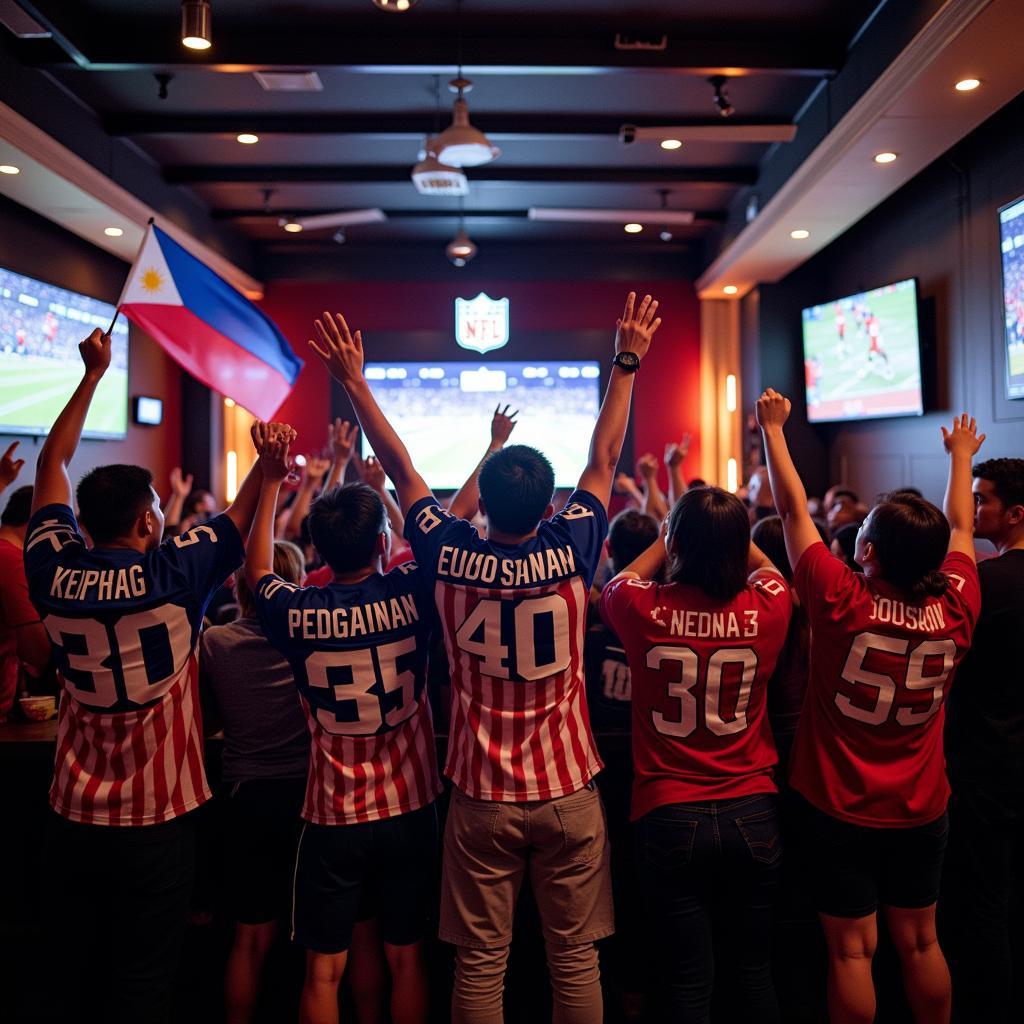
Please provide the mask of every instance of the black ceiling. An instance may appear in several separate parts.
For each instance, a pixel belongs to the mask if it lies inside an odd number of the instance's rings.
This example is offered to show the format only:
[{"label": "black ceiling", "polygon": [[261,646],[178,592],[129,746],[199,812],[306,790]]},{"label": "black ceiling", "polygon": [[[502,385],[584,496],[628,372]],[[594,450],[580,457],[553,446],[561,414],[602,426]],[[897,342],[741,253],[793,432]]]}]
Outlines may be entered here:
[{"label": "black ceiling", "polygon": [[[195,192],[216,219],[266,251],[333,244],[331,230],[288,237],[278,225],[277,213],[306,214],[369,207],[385,209],[389,220],[348,230],[351,245],[447,240],[457,227],[459,200],[420,197],[407,176],[425,135],[449,123],[452,97],[445,85],[455,74],[460,53],[474,88],[468,96],[472,121],[503,149],[499,160],[468,172],[472,191],[463,203],[468,230],[480,242],[648,245],[653,231],[627,237],[619,224],[531,223],[525,213],[532,206],[658,209],[665,189],[669,208],[695,212],[694,224],[674,229],[670,247],[699,251],[720,227],[735,192],[752,181],[771,144],[725,140],[689,143],[671,153],[651,141],[627,146],[618,139],[621,124],[759,125],[791,123],[822,80],[834,75],[878,0],[747,0],[628,2],[624,0],[464,0],[460,17],[455,0],[421,0],[406,15],[380,12],[367,0],[298,0],[290,3],[212,0],[214,47],[196,55],[179,44],[178,0],[35,0],[22,4],[53,32],[53,40],[20,40],[16,53],[21,64],[44,70],[96,115],[106,134],[128,140],[157,164],[168,183]],[[321,92],[269,93],[259,88],[253,70],[316,70],[324,86]],[[719,118],[707,77],[726,73],[733,117]],[[635,40],[667,38],[665,50],[622,51],[613,45],[617,33]],[[166,100],[158,97],[157,73],[171,74]],[[259,144],[240,146],[236,133],[258,132]],[[267,217],[263,190],[273,189]]]}]

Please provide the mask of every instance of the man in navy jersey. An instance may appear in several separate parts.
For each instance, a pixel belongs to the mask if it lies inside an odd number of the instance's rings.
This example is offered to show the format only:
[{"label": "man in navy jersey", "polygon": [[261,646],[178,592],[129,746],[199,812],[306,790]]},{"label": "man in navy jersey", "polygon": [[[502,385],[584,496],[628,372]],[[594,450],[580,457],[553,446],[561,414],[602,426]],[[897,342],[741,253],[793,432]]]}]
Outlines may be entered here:
[{"label": "man in navy jersey", "polygon": [[248,475],[233,505],[207,523],[161,544],[164,520],[149,471],[137,466],[96,467],[81,480],[76,493],[81,521],[94,546],[89,549],[74,514],[68,473],[96,387],[110,363],[110,338],[96,329],[79,347],[86,369],[82,380],[49,433],[39,458],[24,558],[30,594],[50,638],[61,684],[55,772],[50,794],[52,869],[47,872],[48,922],[53,932],[53,960],[62,967],[61,995],[71,1003],[60,1020],[89,1018],[88,1002],[91,997],[106,1003],[97,1016],[104,1021],[159,1022],[167,1017],[194,873],[195,839],[191,811],[211,798],[205,775],[197,684],[196,648],[206,604],[243,558],[242,535],[252,523],[261,475],[258,468]]},{"label": "man in navy jersey", "polygon": [[307,949],[307,966],[300,1011],[301,1024],[337,1024],[337,994],[360,909],[375,911],[391,975],[391,1018],[394,1024],[426,1024],[427,980],[422,945],[433,882],[436,820],[433,802],[440,790],[426,676],[428,641],[435,614],[415,563],[404,563],[385,575],[391,545],[390,524],[381,497],[365,483],[329,489],[313,503],[309,516],[310,534],[318,553],[332,569],[334,579],[325,587],[298,588],[273,574],[273,526],[278,493],[287,469],[287,443],[273,436],[259,439],[268,464],[246,558],[246,578],[256,596],[257,612],[266,635],[291,664],[313,740],[294,883],[292,937]]},{"label": "man in navy jersey", "polygon": [[592,779],[602,766],[591,734],[584,686],[583,655],[588,596],[608,529],[606,509],[628,419],[634,376],[660,322],[650,295],[637,308],[631,292],[617,330],[607,393],[594,432],[588,465],[564,508],[554,516],[554,475],[549,461],[537,450],[516,444],[491,455],[481,467],[479,509],[488,522],[485,539],[466,521],[453,518],[435,499],[377,404],[363,375],[362,336],[328,313],[316,324],[319,341],[310,345],[348,392],[365,434],[396,488],[406,520],[406,533],[439,611],[452,677],[452,721],[446,771],[455,786],[446,827],[440,936],[458,948],[451,1019],[457,1024],[501,1024],[502,987],[512,934],[514,907],[524,875],[528,870],[541,919],[555,1002],[555,1018],[565,1024],[597,1024],[604,1019],[595,941],[613,933],[609,857],[603,810]]}]

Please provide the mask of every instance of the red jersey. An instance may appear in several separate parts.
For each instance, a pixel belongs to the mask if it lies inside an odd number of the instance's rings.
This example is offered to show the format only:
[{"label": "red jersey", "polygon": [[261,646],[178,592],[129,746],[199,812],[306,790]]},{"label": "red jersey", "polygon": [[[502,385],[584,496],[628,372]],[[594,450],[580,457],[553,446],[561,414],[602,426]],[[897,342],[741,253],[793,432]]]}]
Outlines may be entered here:
[{"label": "red jersey", "polygon": [[577,489],[561,513],[539,525],[536,536],[512,548],[482,539],[468,521],[456,520],[431,497],[416,503],[407,515],[406,532],[422,572],[431,581],[448,652],[452,683],[452,711],[446,773],[465,794],[477,799],[516,802],[550,799],[580,790],[602,767],[591,732],[584,683],[584,640],[589,592],[607,533],[607,517],[603,504],[592,494]]},{"label": "red jersey", "polygon": [[49,635],[61,685],[55,767],[49,800],[57,813],[71,820],[94,825],[137,826],[159,823],[188,812],[211,798],[204,771],[196,650],[206,606],[229,574],[240,566],[245,553],[239,531],[225,514],[143,553],[121,548],[87,548],[70,507],[55,503],[36,511],[30,519],[25,549],[25,567],[31,598]]},{"label": "red jersey", "polygon": [[941,567],[952,582],[944,595],[917,601],[887,582],[853,572],[820,542],[806,549],[795,569],[794,585],[811,622],[812,638],[808,689],[794,744],[791,784],[819,809],[843,821],[871,827],[910,827],[931,822],[943,814],[950,795],[943,752],[944,699],[956,668],[968,650],[980,608],[980,585],[974,559],[959,553],[948,554]]},{"label": "red jersey", "polygon": [[20,665],[17,653],[17,628],[40,621],[40,617],[29,599],[28,587],[25,575],[22,549],[7,541],[0,540],[0,721],[12,709],[17,693]]},{"label": "red jersey", "polygon": [[613,582],[601,595],[601,613],[626,648],[632,682],[634,780],[631,815],[634,820],[664,804],[715,801],[777,791],[772,775],[777,756],[766,712],[766,687],[786,638],[792,609],[791,595],[783,578],[772,570],[758,574],[732,601],[717,601],[693,586],[629,579]]}]

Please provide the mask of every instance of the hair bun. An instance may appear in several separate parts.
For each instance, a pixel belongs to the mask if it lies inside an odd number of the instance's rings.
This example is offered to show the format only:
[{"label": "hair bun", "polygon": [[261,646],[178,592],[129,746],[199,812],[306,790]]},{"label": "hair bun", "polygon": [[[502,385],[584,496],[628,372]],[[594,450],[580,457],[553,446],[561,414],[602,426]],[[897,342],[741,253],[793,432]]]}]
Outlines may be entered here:
[{"label": "hair bun", "polygon": [[926,597],[938,597],[943,595],[949,587],[949,579],[946,574],[938,570],[931,570],[911,588],[915,598],[922,599]]}]

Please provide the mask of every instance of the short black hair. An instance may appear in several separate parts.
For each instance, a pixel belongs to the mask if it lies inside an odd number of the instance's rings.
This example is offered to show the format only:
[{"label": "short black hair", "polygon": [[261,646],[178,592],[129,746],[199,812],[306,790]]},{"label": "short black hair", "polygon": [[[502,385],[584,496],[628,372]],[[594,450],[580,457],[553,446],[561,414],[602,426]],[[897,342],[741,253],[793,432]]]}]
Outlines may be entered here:
[{"label": "short black hair", "polygon": [[335,487],[322,493],[312,504],[308,517],[309,534],[320,557],[337,573],[349,572],[369,566],[373,558],[378,536],[388,530],[388,521],[385,507],[379,495],[365,483],[356,483]]},{"label": "short black hair", "polygon": [[538,450],[526,445],[512,445],[491,454],[484,463],[479,476],[479,489],[489,522],[502,532],[519,537],[528,534],[536,528],[552,499],[555,484],[554,471],[548,459]]},{"label": "short black hair", "polygon": [[855,561],[856,539],[861,528],[859,524],[850,523],[840,527],[833,536],[832,540],[838,543],[843,553],[844,560],[849,568],[855,572],[862,572],[861,566]]},{"label": "short black hair", "polygon": [[701,478],[692,478],[687,485],[687,490],[691,490],[706,487],[707,485],[706,481]]},{"label": "short black hair", "polygon": [[82,477],[76,491],[80,519],[95,544],[104,544],[126,536],[136,521],[152,503],[152,472],[137,465],[113,464],[95,468]]},{"label": "short black hair", "polygon": [[33,493],[33,485],[26,485],[15,490],[10,496],[0,518],[0,525],[14,527],[19,527],[27,524],[30,518]]},{"label": "short black hair", "polygon": [[948,578],[939,570],[949,546],[950,527],[942,511],[923,498],[898,491],[881,496],[881,500],[872,510],[864,526],[865,538],[874,545],[884,579],[907,592],[916,600],[942,595],[948,587]]},{"label": "short black hair", "polygon": [[855,504],[859,503],[859,497],[856,492],[848,488],[836,488],[833,497],[833,501],[843,497],[847,497]]},{"label": "short black hair", "polygon": [[658,523],[653,517],[634,508],[630,508],[623,511],[614,517],[609,526],[608,543],[613,570],[617,573],[621,571],[652,544],[657,539],[659,531]]},{"label": "short black hair", "polygon": [[677,502],[670,515],[668,534],[669,549],[672,559],[669,575],[670,582],[696,586],[709,596],[723,601],[732,600],[747,584],[750,542],[750,523],[746,506],[734,494],[717,487],[705,487],[686,491]]},{"label": "short black hair", "polygon": [[1024,505],[1024,459],[1008,458],[999,458],[980,462],[972,468],[973,476],[991,482],[996,495],[1004,506]]}]

